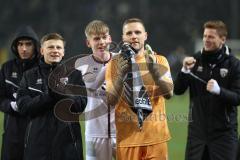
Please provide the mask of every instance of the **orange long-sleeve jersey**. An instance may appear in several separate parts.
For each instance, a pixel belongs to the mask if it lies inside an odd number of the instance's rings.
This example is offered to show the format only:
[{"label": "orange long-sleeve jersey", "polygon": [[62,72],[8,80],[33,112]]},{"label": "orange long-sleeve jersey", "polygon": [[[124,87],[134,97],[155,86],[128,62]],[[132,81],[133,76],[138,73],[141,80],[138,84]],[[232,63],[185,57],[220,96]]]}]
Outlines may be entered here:
[{"label": "orange long-sleeve jersey", "polygon": [[[126,101],[123,93],[120,93],[120,97],[118,102],[115,107],[115,116],[117,135],[117,143],[118,147],[126,147],[143,146],[156,144],[168,141],[170,139],[170,135],[167,123],[167,116],[165,110],[165,100],[163,94],[170,91],[166,91],[161,90],[161,86],[156,85],[151,74],[148,69],[144,55],[137,55],[135,58],[140,70],[144,85],[147,91],[152,107],[152,113],[147,116],[143,123],[142,131],[138,127],[138,119],[136,113],[134,113]],[[106,78],[107,92],[111,93],[114,89],[113,82],[117,77],[117,65],[118,55],[109,62],[107,67],[106,74]],[[158,55],[154,55],[156,58],[161,74],[162,74],[161,79],[169,85],[173,87],[170,71],[169,65],[165,57]]]}]

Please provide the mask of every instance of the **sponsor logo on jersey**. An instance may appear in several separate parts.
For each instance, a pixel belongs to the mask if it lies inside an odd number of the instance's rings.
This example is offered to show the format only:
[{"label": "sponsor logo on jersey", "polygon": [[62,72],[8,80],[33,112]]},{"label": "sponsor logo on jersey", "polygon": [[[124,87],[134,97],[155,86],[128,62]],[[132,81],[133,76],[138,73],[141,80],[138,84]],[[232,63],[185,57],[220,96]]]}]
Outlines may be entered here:
[{"label": "sponsor logo on jersey", "polygon": [[147,105],[151,105],[149,98],[136,98],[135,100],[135,104],[142,104]]},{"label": "sponsor logo on jersey", "polygon": [[36,84],[43,84],[42,79],[40,78],[38,79],[37,80]]},{"label": "sponsor logo on jersey", "polygon": [[149,99],[146,88],[143,86],[142,85],[140,92],[139,90],[139,94],[138,97],[134,99],[134,103],[138,109],[139,108],[140,108],[148,110],[152,110],[150,99]]},{"label": "sponsor logo on jersey", "polygon": [[98,72],[98,68],[97,67],[93,67],[93,72],[96,73]]}]

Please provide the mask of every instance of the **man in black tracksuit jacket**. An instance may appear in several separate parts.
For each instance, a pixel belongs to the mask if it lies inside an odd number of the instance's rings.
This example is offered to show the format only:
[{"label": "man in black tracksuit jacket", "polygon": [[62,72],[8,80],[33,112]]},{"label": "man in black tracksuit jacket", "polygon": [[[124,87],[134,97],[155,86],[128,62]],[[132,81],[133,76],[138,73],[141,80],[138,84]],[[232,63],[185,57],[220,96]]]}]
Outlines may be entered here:
[{"label": "man in black tracksuit jacket", "polygon": [[4,160],[22,160],[23,156],[24,146],[24,136],[28,120],[25,116],[21,116],[17,111],[16,101],[16,97],[17,89],[19,88],[19,84],[23,74],[23,72],[37,65],[39,57],[39,42],[38,38],[36,34],[30,26],[21,26],[17,31],[13,41],[11,45],[11,49],[16,58],[13,59],[3,64],[0,73],[0,111],[4,112],[4,124],[2,140],[2,144],[1,159]]},{"label": "man in black tracksuit jacket", "polygon": [[189,116],[190,116],[188,128],[188,135],[185,159],[188,160],[236,160],[238,139],[237,128],[237,107],[240,103],[240,61],[232,55],[229,48],[224,45],[226,39],[227,33],[225,24],[220,21],[209,21],[204,24],[204,29],[203,40],[204,46],[203,50],[192,57],[186,57],[183,61],[183,66],[182,70],[178,75],[175,82],[174,91],[177,95],[183,94],[189,86],[190,98],[190,108]]},{"label": "man in black tracksuit jacket", "polygon": [[[65,69],[60,64],[56,66],[62,59],[64,55],[64,40],[61,35],[55,33],[51,33],[44,36],[41,41],[41,53],[43,56],[38,66],[26,72],[23,76],[18,92],[17,103],[20,114],[28,115],[31,119],[26,132],[25,141],[25,145],[24,160],[83,160],[82,143],[80,125],[78,119],[74,121],[63,115],[68,115],[72,112],[82,112],[85,108],[87,101],[85,85],[82,79],[81,71],[74,71],[67,77],[58,78],[63,80],[58,83],[54,83],[58,86],[63,86],[69,84],[76,85],[75,88],[82,86],[83,91],[82,96],[73,96],[75,95],[67,96],[49,88],[49,84],[56,81],[55,77],[64,76]],[[49,77],[54,71],[54,69],[59,69],[63,68],[62,72],[56,73],[58,75]],[[64,98],[68,98],[73,105],[70,108],[68,101],[66,104]],[[63,107],[63,111],[58,109],[60,103],[60,108]],[[61,105],[63,101],[64,105]]]}]

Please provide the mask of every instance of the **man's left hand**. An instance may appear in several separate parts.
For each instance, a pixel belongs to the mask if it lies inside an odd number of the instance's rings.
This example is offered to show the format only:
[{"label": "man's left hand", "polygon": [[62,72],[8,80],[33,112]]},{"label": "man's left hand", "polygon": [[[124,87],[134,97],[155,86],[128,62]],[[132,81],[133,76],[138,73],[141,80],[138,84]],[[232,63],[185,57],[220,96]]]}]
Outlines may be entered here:
[{"label": "man's left hand", "polygon": [[207,88],[206,86],[207,91],[208,91],[213,94],[219,95],[220,93],[220,88],[216,80],[212,79],[210,79],[207,84]]},{"label": "man's left hand", "polygon": [[156,56],[155,58],[154,54],[150,54],[146,53],[145,55],[146,61],[148,64],[148,65],[152,65],[157,63]]}]

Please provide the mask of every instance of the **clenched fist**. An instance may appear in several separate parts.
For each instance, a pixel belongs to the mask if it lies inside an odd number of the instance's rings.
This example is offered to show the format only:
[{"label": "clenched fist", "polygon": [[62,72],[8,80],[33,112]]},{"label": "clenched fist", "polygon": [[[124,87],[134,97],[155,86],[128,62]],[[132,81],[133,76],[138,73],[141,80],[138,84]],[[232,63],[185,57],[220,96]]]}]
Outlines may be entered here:
[{"label": "clenched fist", "polygon": [[185,73],[189,73],[190,71],[194,66],[196,62],[196,61],[197,60],[192,57],[185,57],[183,61],[183,66],[181,71]]},{"label": "clenched fist", "polygon": [[206,89],[208,90],[206,91],[210,91],[208,92],[218,95],[220,94],[220,88],[216,80],[212,79],[208,81]]}]

